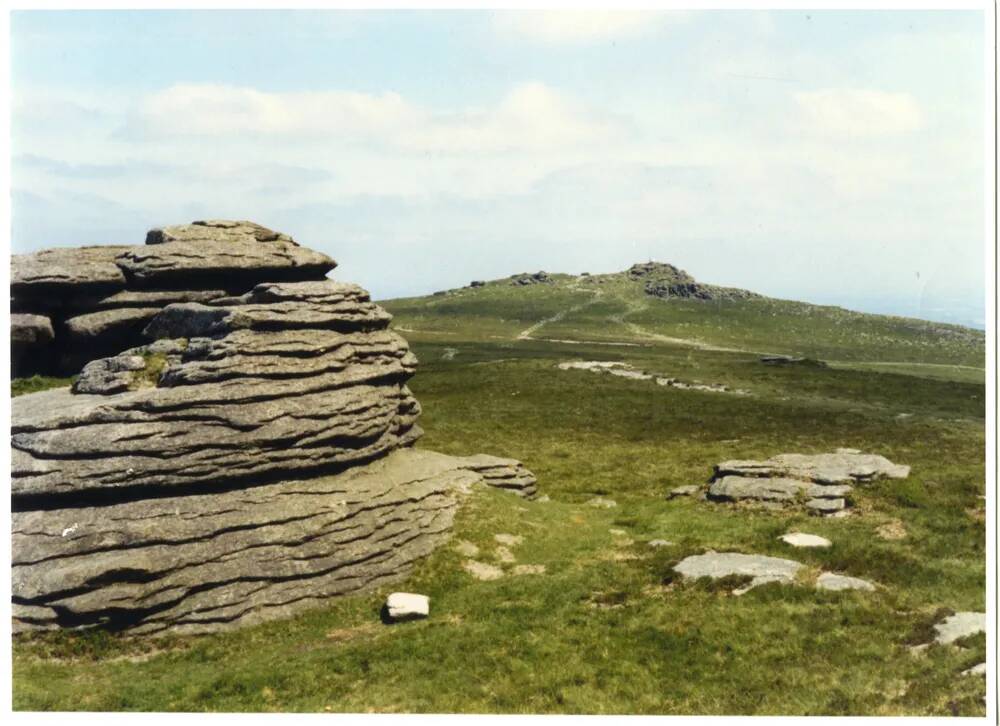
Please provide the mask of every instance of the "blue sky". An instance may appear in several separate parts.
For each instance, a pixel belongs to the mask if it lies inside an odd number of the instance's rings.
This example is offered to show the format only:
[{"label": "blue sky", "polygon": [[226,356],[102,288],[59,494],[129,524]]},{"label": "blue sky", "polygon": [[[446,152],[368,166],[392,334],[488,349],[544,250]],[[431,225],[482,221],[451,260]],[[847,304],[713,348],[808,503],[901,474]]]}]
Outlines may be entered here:
[{"label": "blue sky", "polygon": [[984,19],[980,11],[735,11],[594,13],[451,11],[146,11],[23,11],[12,14],[13,249],[141,241],[149,227],[204,218],[247,218],[289,233],[304,244],[328,252],[341,263],[334,276],[361,283],[380,298],[417,294],[528,270],[606,272],[649,258],[676,263],[704,281],[746,287],[769,295],[982,326],[984,315]]}]

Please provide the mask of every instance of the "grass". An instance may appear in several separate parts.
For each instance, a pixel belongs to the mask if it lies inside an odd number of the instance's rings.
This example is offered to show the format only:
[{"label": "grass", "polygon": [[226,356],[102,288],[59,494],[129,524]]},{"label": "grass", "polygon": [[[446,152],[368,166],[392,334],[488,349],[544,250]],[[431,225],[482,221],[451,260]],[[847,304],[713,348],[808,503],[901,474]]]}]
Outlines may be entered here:
[{"label": "grass", "polygon": [[74,378],[64,378],[35,375],[30,377],[14,379],[11,382],[11,396],[14,397],[22,395],[41,391],[49,389],[72,385]]},{"label": "grass", "polygon": [[[639,347],[515,340],[519,331],[591,297],[571,289],[520,288],[539,302],[529,306],[498,284],[456,295],[387,303],[422,363],[410,385],[424,408],[422,447],[455,454],[486,452],[519,458],[536,473],[548,502],[526,502],[503,491],[472,493],[456,521],[455,536],[480,546],[480,559],[499,566],[492,535],[505,532],[525,537],[513,550],[519,564],[545,564],[546,573],[477,582],[461,569],[462,556],[446,545],[421,563],[400,589],[431,596],[430,619],[386,627],[377,616],[389,588],[339,600],[298,618],[212,636],[154,640],[75,632],[16,639],[13,664],[15,709],[80,710],[590,713],[676,714],[983,715],[984,679],[957,675],[986,657],[983,636],[914,656],[907,647],[925,641],[942,613],[985,608],[984,392],[982,383],[885,369],[763,365],[748,353],[705,350],[649,338]],[[859,487],[854,501],[857,516],[834,520],[664,496],[672,487],[706,481],[716,461],[789,452],[821,452],[844,446],[877,452],[912,466],[911,478]],[[718,583],[683,582],[670,569],[682,558],[711,548],[794,558],[813,571],[834,571],[878,582],[876,593],[818,591],[803,585],[765,585],[737,598]],[[720,382],[749,390],[748,396],[687,391],[558,367],[566,359],[619,360],[686,381]],[[539,329],[537,337],[595,339],[618,312],[593,305],[579,312],[598,316],[574,331],[564,319]],[[794,550],[777,539],[793,529],[818,534],[835,543],[828,550]],[[881,351],[882,341],[858,355],[899,360],[920,346]],[[906,536],[884,540],[877,531],[893,522]],[[600,510],[585,503],[595,496],[613,499],[618,506]],[[938,356],[945,366],[970,359],[951,351]],[[669,539],[671,547],[649,548],[651,539]],[[843,361],[843,349],[824,342]]]}]

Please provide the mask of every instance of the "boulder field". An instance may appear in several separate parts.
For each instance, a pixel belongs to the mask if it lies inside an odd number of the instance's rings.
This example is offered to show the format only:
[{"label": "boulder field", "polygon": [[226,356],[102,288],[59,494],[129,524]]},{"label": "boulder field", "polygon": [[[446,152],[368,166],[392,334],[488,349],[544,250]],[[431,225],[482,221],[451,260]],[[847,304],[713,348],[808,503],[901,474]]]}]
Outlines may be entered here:
[{"label": "boulder field", "polygon": [[[78,373],[73,385],[12,399],[12,590],[14,631],[99,626],[136,633],[209,632],[286,616],[335,597],[403,578],[411,564],[445,540],[463,494],[479,483],[533,497],[536,478],[516,460],[483,455],[455,457],[417,449],[419,405],[406,384],[418,363],[405,340],[388,328],[391,318],[357,285],[325,279],[334,260],[297,245],[290,237],[247,222],[212,221],[150,231],[145,246],[50,250],[15,258],[11,292],[21,316],[48,320],[34,336],[14,326],[11,340],[25,370],[45,369],[35,358],[53,355],[60,371]],[[79,333],[106,312],[113,321],[89,337]]]}]

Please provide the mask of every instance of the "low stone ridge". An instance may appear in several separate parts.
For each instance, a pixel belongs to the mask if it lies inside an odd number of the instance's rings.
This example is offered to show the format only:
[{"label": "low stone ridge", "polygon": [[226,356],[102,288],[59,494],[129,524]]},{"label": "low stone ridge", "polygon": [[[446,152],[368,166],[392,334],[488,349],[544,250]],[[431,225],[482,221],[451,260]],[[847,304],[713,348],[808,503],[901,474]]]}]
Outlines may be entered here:
[{"label": "low stone ridge", "polygon": [[[733,576],[741,576],[749,579],[746,585],[733,590],[733,595],[741,595],[760,585],[775,582],[786,584],[793,584],[799,581],[798,577],[804,565],[796,561],[768,556],[730,552],[709,551],[703,554],[690,556],[680,561],[673,569],[687,579],[697,579],[705,577],[715,580]],[[863,579],[826,572],[819,574],[815,582],[816,589],[836,591],[849,590],[875,591],[875,585]]]},{"label": "low stone ridge", "polygon": [[730,460],[717,465],[707,494],[710,499],[728,501],[755,501],[773,505],[802,504],[808,509],[820,514],[834,514],[845,509],[854,486],[884,478],[906,478],[911,470],[908,466],[894,464],[883,456],[863,453],[854,449],[838,449],[835,453],[814,455],[782,454],[764,461],[746,460]]},{"label": "low stone ridge", "polygon": [[[207,632],[283,616],[321,603],[328,597],[373,587],[405,575],[410,565],[446,539],[460,497],[476,484],[495,486],[530,498],[537,492],[536,478],[517,460],[482,455],[455,457],[410,448],[419,437],[419,405],[406,386],[417,363],[405,340],[387,328],[391,317],[355,285],[327,280],[260,282],[246,292],[201,297],[166,294],[140,333],[145,343],[87,362],[73,386],[16,397],[12,403],[13,602],[15,630],[100,626],[138,633]],[[212,222],[204,240],[186,226],[160,230],[150,244],[165,250],[176,244],[294,245],[286,236],[243,224]],[[121,306],[114,314],[147,308]],[[130,303],[149,299],[143,290]]]},{"label": "low stone ridge", "polygon": [[760,357],[760,362],[767,365],[780,366],[794,365],[797,366],[808,366],[822,368],[829,367],[824,361],[803,357],[796,357],[784,355],[769,355]]},{"label": "low stone ridge", "polygon": [[761,296],[747,290],[708,285],[697,282],[690,274],[670,264],[654,262],[634,264],[625,274],[628,280],[643,283],[646,295],[666,299],[676,298],[702,300],[738,300],[752,298],[760,298]]},{"label": "low stone ridge", "polygon": [[11,274],[12,312],[46,317],[54,335],[28,340],[23,326],[12,331],[13,375],[45,374],[74,375],[89,360],[143,344],[142,329],[167,305],[184,302],[206,303],[228,295],[242,295],[262,282],[321,281],[337,264],[327,256],[300,246],[289,236],[250,222],[212,220],[150,230],[144,246],[103,246],[51,249],[12,257]]}]

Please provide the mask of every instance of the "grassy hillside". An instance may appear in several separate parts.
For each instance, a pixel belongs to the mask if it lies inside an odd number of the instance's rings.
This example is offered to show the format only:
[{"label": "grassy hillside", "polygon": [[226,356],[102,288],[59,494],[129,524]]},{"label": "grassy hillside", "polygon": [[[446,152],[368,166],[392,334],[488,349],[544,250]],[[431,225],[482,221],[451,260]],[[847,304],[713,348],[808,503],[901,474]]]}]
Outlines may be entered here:
[{"label": "grassy hillside", "polygon": [[506,280],[493,281],[484,287],[460,289],[433,296],[389,301],[386,306],[403,320],[399,325],[447,337],[463,330],[479,339],[511,338],[543,320],[555,318],[530,334],[534,337],[608,342],[669,343],[684,347],[723,348],[755,353],[775,353],[854,363],[874,362],[921,366],[954,366],[956,375],[967,378],[985,367],[985,337],[983,332],[952,325],[905,318],[865,314],[834,307],[760,297],[733,300],[663,299],[646,294],[641,283],[621,274],[583,277],[557,276],[553,283],[514,287]]},{"label": "grassy hillside", "polygon": [[[983,715],[984,678],[958,675],[986,658],[983,635],[914,655],[909,647],[930,640],[931,624],[948,611],[985,609],[985,464],[984,387],[981,382],[982,342],[963,334],[935,334],[933,325],[768,300],[710,302],[658,300],[620,278],[600,284],[562,277],[556,284],[519,287],[498,283],[438,296],[385,303],[422,363],[410,386],[424,407],[422,447],[455,454],[486,452],[521,458],[537,475],[546,501],[524,501],[498,490],[472,493],[456,524],[455,537],[480,547],[479,559],[504,568],[508,575],[496,581],[476,581],[461,568],[465,557],[449,545],[430,556],[404,584],[336,601],[302,617],[217,636],[134,641],[100,633],[19,638],[13,654],[15,709],[712,714]],[[674,486],[705,482],[718,460],[829,451],[839,446],[876,452],[912,467],[911,477],[858,488],[852,517],[835,519],[664,496]],[[822,592],[805,586],[765,585],[736,598],[724,586],[679,581],[670,568],[681,558],[710,549],[775,555],[879,583],[876,592]],[[684,390],[557,366],[570,359],[619,361],[683,381],[725,384],[747,395]],[[377,614],[390,588],[430,595],[429,620],[386,627]],[[493,538],[498,533],[520,535],[524,543],[510,548],[519,564],[545,565],[544,574],[514,575]],[[764,366],[755,351],[788,353],[841,361],[835,365]],[[827,550],[793,550],[777,538],[793,529],[821,535],[834,542]],[[604,510],[586,504],[595,496],[617,504]],[[670,546],[651,548],[652,539],[670,540]]]}]

